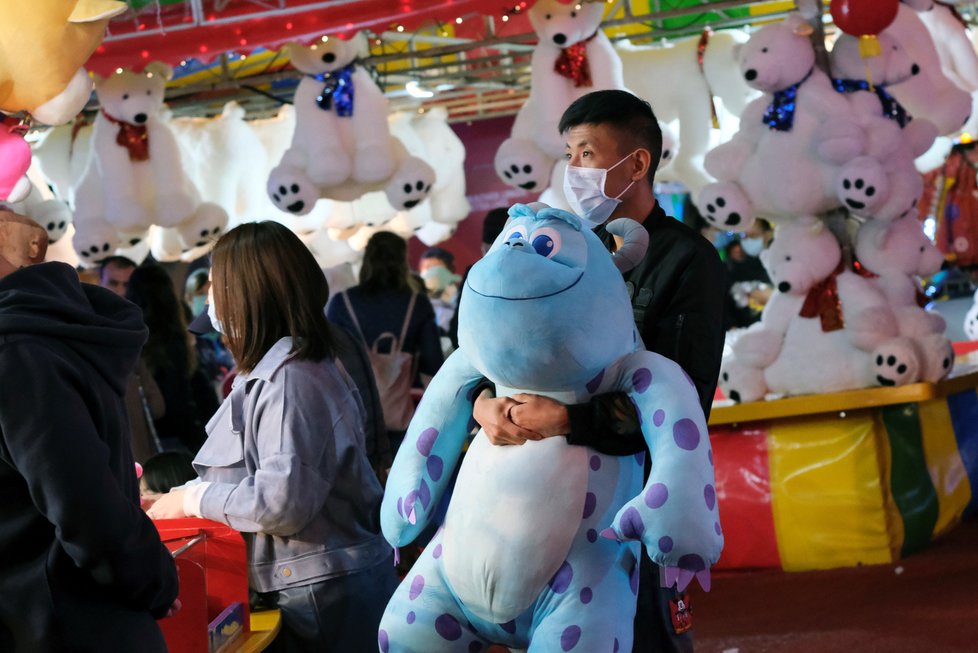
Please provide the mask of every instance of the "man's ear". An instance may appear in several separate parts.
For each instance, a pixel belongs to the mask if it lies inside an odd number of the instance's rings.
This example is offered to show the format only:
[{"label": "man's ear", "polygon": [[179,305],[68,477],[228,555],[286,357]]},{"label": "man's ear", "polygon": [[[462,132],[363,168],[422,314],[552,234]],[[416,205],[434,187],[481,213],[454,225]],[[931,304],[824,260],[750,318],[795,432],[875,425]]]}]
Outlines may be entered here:
[{"label": "man's ear", "polygon": [[638,148],[635,152],[633,160],[632,179],[637,181],[648,176],[650,171],[654,167],[652,160],[651,154],[646,148]]}]

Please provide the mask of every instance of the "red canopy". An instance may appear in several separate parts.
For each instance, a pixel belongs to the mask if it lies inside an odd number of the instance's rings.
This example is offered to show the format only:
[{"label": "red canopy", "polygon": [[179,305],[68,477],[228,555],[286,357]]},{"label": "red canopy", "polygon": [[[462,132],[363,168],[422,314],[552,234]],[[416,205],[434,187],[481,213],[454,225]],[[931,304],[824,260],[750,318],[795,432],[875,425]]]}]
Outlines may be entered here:
[{"label": "red canopy", "polygon": [[[275,49],[287,41],[309,41],[325,34],[344,36],[364,28],[379,33],[401,26],[409,33],[427,25],[448,24],[453,28],[455,37],[482,37],[486,26],[480,16],[488,12],[497,14],[495,23],[501,34],[523,33],[530,30],[523,11],[515,12],[515,6],[529,4],[515,0],[488,3],[484,0],[161,0],[130,11],[111,21],[108,36],[89,61],[87,68],[104,75],[120,67],[140,69],[141,64],[159,60],[174,66],[190,58],[209,60],[227,51],[249,52],[259,47]],[[504,13],[515,18],[506,22],[500,21]],[[464,18],[460,25],[455,22],[458,17]]]}]

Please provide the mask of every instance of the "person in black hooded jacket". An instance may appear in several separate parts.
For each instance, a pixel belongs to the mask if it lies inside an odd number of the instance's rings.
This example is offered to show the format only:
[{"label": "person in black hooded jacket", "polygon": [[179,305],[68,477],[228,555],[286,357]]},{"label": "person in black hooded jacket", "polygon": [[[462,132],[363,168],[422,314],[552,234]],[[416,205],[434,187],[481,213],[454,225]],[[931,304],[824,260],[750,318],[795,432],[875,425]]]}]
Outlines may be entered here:
[{"label": "person in black hooded jacket", "polygon": [[126,382],[147,336],[139,309],[105,289],[81,283],[72,267],[61,263],[30,264],[43,258],[47,241],[24,256],[21,244],[29,219],[0,211],[0,530],[0,650],[9,653],[167,651],[157,620],[177,608],[177,571],[153,524],[139,506],[139,491],[130,444],[124,397]]}]

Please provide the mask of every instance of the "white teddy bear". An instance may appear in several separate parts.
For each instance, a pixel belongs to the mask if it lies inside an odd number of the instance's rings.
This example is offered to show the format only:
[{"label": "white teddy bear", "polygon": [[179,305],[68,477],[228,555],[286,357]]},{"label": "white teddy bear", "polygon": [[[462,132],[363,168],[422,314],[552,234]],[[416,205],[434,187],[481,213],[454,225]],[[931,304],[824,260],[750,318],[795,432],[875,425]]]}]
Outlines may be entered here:
[{"label": "white teddy bear", "polygon": [[966,314],[963,326],[964,332],[968,340],[978,340],[978,291],[975,292],[973,305],[969,309]]},{"label": "white teddy bear", "polygon": [[920,19],[931,34],[944,74],[960,88],[971,93],[978,91],[978,56],[968,34],[969,30],[966,24],[952,7],[956,2],[936,2],[932,0],[904,0],[905,4],[917,11]]},{"label": "white teddy bear", "polygon": [[96,119],[92,134],[91,157],[75,194],[75,248],[84,263],[92,263],[108,254],[120,244],[131,245],[144,240],[151,225],[177,229],[182,248],[188,249],[211,242],[227,225],[227,213],[217,205],[199,202],[197,191],[187,176],[181,164],[180,153],[173,133],[160,117],[166,83],[173,71],[164,64],[155,62],[148,65],[141,74],[124,69],[106,78],[96,77],[95,86],[101,109]]},{"label": "white teddy bear", "polygon": [[871,220],[864,223],[859,230],[855,243],[856,257],[863,269],[875,277],[871,279],[884,294],[897,320],[899,335],[914,339],[921,364],[921,380],[935,382],[950,373],[954,357],[950,342],[944,335],[947,324],[941,314],[923,309],[928,300],[921,290],[918,277],[934,275],[939,270],[944,259],[942,254],[924,233],[920,222],[913,216],[887,223]]},{"label": "white teddy bear", "polygon": [[267,190],[276,208],[297,215],[309,213],[321,197],[344,201],[352,201],[371,191],[383,191],[394,208],[401,210],[410,209],[424,200],[436,179],[433,169],[417,157],[412,157],[390,132],[387,123],[388,108],[386,98],[365,69],[357,63],[358,57],[368,53],[366,38],[361,32],[348,41],[327,37],[307,48],[291,42],[284,47],[296,69],[303,73],[294,97],[296,123],[291,145],[268,177]]},{"label": "white teddy bear", "polygon": [[889,91],[893,86],[920,74],[920,67],[893,37],[885,33],[878,36],[883,54],[866,60],[859,55],[859,38],[843,34],[836,40],[829,57],[835,89],[846,95],[854,105],[862,125],[869,136],[867,151],[844,166],[838,174],[836,188],[840,203],[856,215],[890,221],[911,214],[923,192],[923,181],[913,162],[931,147],[938,133],[937,127],[923,116],[914,118]]},{"label": "white teddy bear", "polygon": [[558,130],[559,119],[571,103],[587,93],[600,90],[624,89],[621,61],[608,39],[600,29],[605,7],[603,2],[570,2],[558,0],[538,0],[527,13],[539,40],[532,53],[530,96],[518,113],[509,139],[505,140],[497,151],[495,159],[496,172],[505,184],[529,191],[543,191],[551,177],[553,164],[564,157],[565,144]]},{"label": "white teddy bear", "polygon": [[705,187],[695,201],[700,211],[711,224],[725,230],[743,230],[756,216],[777,220],[822,213],[840,205],[835,188],[838,169],[865,151],[868,139],[849,100],[834,90],[828,76],[815,65],[815,54],[808,37],[812,29],[800,14],[791,14],[783,22],[770,24],[758,30],[740,50],[739,62],[741,73],[749,85],[764,92],[763,96],[751,102],[743,112],[739,130],[731,140],[710,151],[705,158],[705,170],[719,181]]},{"label": "white teddy bear", "polygon": [[650,102],[657,118],[664,122],[677,121],[681,149],[677,152],[663,146],[663,159],[668,160],[667,153],[673,155],[670,175],[684,183],[692,195],[697,195],[705,185],[713,181],[703,168],[703,158],[714,143],[713,112],[716,108],[714,98],[720,99],[727,114],[739,117],[749,102],[757,97],[759,92],[746,84],[737,65],[737,56],[740,46],[749,39],[745,33],[737,30],[727,30],[672,42],[667,45],[654,47],[620,44],[615,46],[622,62],[624,82],[629,90]]},{"label": "white teddy bear", "polygon": [[770,393],[789,395],[832,392],[878,385],[897,385],[919,380],[920,358],[916,344],[912,339],[898,336],[898,328],[883,293],[867,279],[844,268],[838,240],[821,222],[813,217],[778,225],[772,245],[760,255],[777,290],[766,306],[761,320],[741,335],[722,364],[720,385],[727,396],[736,401],[755,401]]}]

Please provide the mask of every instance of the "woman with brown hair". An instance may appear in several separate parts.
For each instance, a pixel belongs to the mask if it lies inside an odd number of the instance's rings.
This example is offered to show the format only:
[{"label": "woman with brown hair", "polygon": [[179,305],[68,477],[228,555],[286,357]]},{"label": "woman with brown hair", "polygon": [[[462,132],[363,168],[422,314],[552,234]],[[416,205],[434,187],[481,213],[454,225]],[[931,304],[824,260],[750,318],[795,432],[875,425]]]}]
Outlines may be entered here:
[{"label": "woman with brown hair", "polygon": [[366,457],[359,396],[347,373],[335,362],[335,347],[322,309],[328,298],[328,285],[313,256],[292,232],[276,222],[242,224],[221,237],[213,250],[210,312],[215,328],[224,333],[239,369],[231,393],[207,426],[208,439],[193,462],[201,480],[162,496],[148,512],[153,519],[197,516],[225,523],[242,532],[248,544],[250,585],[263,601],[281,609],[284,624],[277,651],[375,651],[379,619],[397,583],[388,546],[380,534],[378,512],[383,491]]},{"label": "woman with brown hair", "polygon": [[407,245],[403,238],[393,233],[382,231],[371,236],[365,249],[358,285],[333,297],[326,310],[329,320],[345,328],[364,342],[369,353],[382,405],[392,451],[396,453],[415,408],[410,393],[417,371],[421,374],[424,383],[434,375],[444,361],[433,306],[410,274],[407,262]]}]

